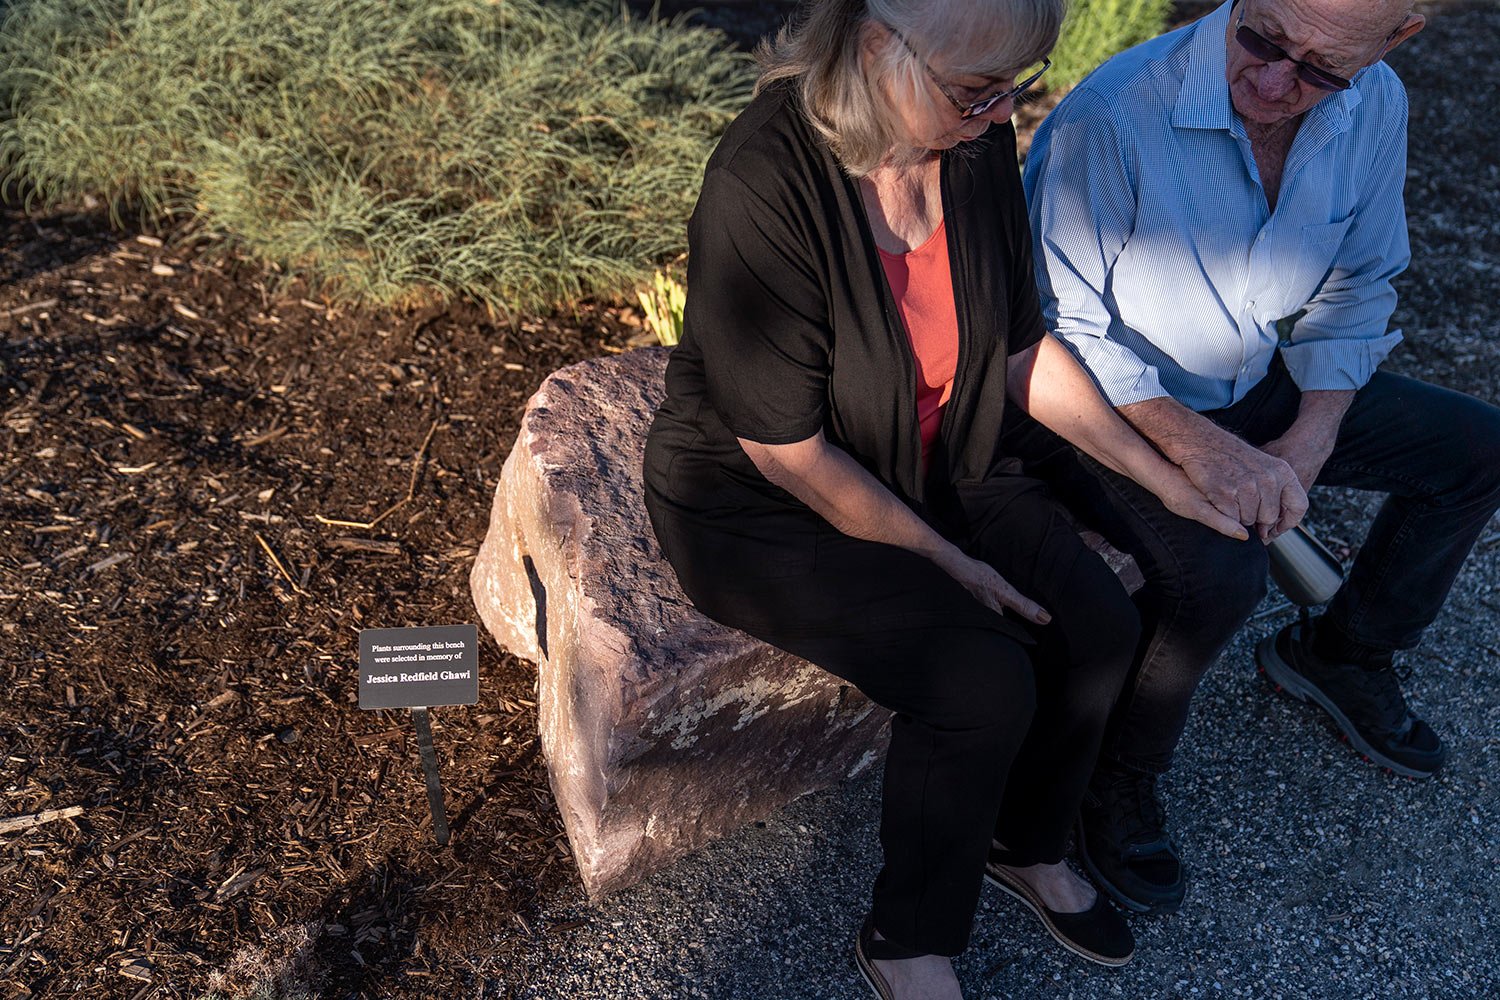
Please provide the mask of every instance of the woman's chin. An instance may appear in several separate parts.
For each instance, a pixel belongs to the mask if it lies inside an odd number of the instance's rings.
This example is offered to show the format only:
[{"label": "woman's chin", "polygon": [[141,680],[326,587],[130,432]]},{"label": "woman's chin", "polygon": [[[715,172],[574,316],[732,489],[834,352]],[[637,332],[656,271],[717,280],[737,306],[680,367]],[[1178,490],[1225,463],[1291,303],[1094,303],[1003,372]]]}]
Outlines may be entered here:
[{"label": "woman's chin", "polygon": [[964,128],[951,133],[949,145],[955,145],[960,143],[973,141],[981,137],[989,129],[989,122],[982,123],[976,128]]}]

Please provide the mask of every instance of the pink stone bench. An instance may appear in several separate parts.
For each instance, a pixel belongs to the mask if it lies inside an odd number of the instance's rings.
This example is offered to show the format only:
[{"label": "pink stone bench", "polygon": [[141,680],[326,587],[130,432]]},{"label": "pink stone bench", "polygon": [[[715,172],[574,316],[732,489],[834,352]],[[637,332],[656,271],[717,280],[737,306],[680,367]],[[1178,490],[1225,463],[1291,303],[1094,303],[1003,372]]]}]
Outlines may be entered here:
[{"label": "pink stone bench", "polygon": [[[808,663],[708,619],[690,605],[656,544],[642,501],[641,466],[645,435],[662,396],[667,349],[653,348],[576,364],[552,374],[530,400],[497,489],[487,534],[471,574],[471,590],[481,619],[500,645],[539,670],[539,728],[550,781],[586,889],[592,898],[631,885],[682,855],[777,809],[801,795],[828,787],[873,766],[883,754],[887,714],[846,684]],[[1107,550],[1118,573],[1138,575],[1128,558]]]}]

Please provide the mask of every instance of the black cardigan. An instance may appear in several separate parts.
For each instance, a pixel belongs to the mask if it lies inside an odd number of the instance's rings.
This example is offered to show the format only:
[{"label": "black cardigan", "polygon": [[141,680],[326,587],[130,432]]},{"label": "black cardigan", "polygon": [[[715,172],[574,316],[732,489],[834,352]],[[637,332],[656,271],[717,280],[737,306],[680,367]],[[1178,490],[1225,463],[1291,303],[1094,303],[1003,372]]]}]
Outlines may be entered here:
[{"label": "black cardigan", "polygon": [[823,429],[829,441],[849,452],[900,498],[951,538],[963,535],[1001,469],[1000,434],[1006,403],[1006,357],[1036,343],[1045,332],[1033,276],[1031,244],[1011,125],[992,126],[983,138],[942,154],[941,186],[960,337],[955,381],[924,481],[915,394],[915,359],[878,256],[859,190],[803,116],[793,87],[769,87],[732,123],[707,165],[702,192],[689,225],[688,292],[683,340],[672,353],[666,373],[667,396],[650,431],[644,468],[648,503],[661,534],[660,512],[671,513],[695,532],[719,532],[786,551],[812,514],[799,500],[763,479],[735,438],[773,444],[801,441]]}]

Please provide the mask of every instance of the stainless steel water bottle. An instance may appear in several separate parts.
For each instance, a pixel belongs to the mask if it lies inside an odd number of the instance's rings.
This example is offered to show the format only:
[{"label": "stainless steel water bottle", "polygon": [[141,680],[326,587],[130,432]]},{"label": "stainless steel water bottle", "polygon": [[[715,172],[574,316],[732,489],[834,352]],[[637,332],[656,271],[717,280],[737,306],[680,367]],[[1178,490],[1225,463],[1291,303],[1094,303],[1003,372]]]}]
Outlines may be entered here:
[{"label": "stainless steel water bottle", "polygon": [[1327,603],[1334,595],[1344,580],[1343,566],[1334,554],[1303,526],[1299,525],[1269,542],[1270,572],[1277,585],[1289,600],[1304,608]]}]

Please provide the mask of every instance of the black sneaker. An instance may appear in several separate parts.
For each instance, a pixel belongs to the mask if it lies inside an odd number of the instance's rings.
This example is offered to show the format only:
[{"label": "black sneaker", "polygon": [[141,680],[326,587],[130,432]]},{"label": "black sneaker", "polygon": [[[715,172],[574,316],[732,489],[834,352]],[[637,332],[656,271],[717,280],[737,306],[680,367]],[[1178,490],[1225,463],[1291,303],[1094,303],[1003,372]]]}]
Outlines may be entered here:
[{"label": "black sneaker", "polygon": [[1166,814],[1155,792],[1155,774],[1101,768],[1092,779],[1081,808],[1077,839],[1080,859],[1093,879],[1117,904],[1134,913],[1165,914],[1177,911],[1185,895],[1186,875],[1176,847],[1166,832]]},{"label": "black sneaker", "polygon": [[1393,668],[1388,663],[1377,669],[1322,659],[1309,648],[1302,623],[1295,623],[1260,641],[1255,655],[1265,676],[1281,691],[1303,701],[1312,701],[1325,710],[1351,744],[1371,760],[1401,775],[1416,778],[1428,778],[1440,769],[1447,753],[1435,731],[1409,709]]}]

